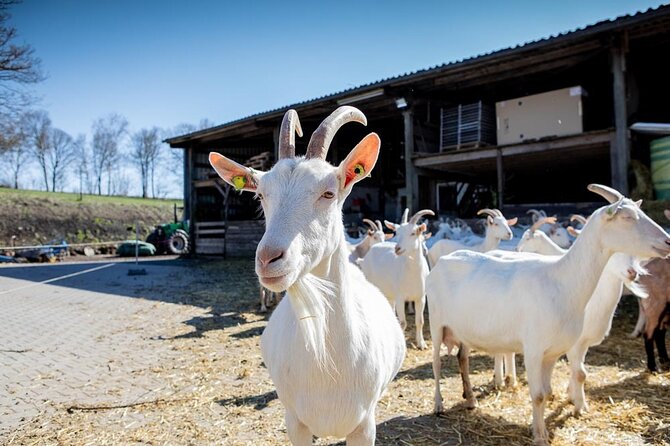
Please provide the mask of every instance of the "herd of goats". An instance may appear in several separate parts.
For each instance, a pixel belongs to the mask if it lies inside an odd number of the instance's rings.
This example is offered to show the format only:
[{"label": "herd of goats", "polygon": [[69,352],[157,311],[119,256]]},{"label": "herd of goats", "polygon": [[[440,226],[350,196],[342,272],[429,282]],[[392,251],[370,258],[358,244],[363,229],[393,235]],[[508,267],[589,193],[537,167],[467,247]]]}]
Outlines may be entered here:
[{"label": "herd of goats", "polygon": [[380,221],[365,220],[371,229],[356,245],[346,241],[341,209],[354,184],[370,175],[379,155],[380,139],[374,132],[363,138],[337,167],[324,160],[336,131],[347,122],[368,123],[359,109],[343,105],[324,120],[310,138],[305,156],[295,156],[295,137],[303,135],[296,111],[286,112],[279,134],[279,160],[267,173],[248,168],[215,152],[208,159],[221,178],[238,190],[254,193],[262,206],[267,227],[256,251],[255,269],[262,286],[275,293],[286,292],[270,318],[261,338],[262,357],[285,410],[286,429],[292,445],[312,445],[313,436],[346,438],[347,445],[374,445],[376,432],[375,411],[377,403],[401,367],[405,354],[405,308],[408,301],[414,305],[417,349],[427,348],[423,338],[424,308],[427,301],[433,352],[435,413],[444,411],[440,387],[442,345],[456,352],[467,408],[477,405],[469,378],[469,354],[472,348],[495,355],[494,379],[497,386],[516,384],[514,353],[523,353],[532,405],[533,444],[544,445],[550,442],[544,419],[545,404],[551,393],[551,375],[557,359],[566,353],[572,369],[568,395],[577,412],[586,410],[584,358],[589,347],[600,343],[607,335],[624,286],[642,299],[636,333],[644,336],[649,369],[655,370],[654,341],[662,365],[670,365],[664,343],[665,327],[668,322],[668,295],[670,235],[642,211],[639,204],[609,187],[592,183],[587,188],[609,202],[587,218],[576,216],[567,228],[539,211],[533,211],[533,222],[516,245],[512,240],[516,218],[509,220],[497,209],[482,209],[479,214],[485,216],[485,238],[476,238],[464,222],[443,222],[433,238],[421,218],[435,214],[430,210],[420,210],[410,217],[406,209],[399,223],[383,222],[394,234],[385,234]]}]

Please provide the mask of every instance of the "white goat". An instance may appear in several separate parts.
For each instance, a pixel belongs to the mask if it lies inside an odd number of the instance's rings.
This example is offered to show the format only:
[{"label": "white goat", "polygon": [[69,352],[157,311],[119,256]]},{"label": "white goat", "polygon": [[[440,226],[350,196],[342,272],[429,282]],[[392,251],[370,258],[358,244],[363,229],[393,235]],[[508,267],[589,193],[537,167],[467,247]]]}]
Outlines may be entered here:
[{"label": "white goat", "polygon": [[580,236],[564,256],[521,256],[517,259],[500,259],[489,255],[467,251],[460,251],[441,258],[427,278],[426,285],[433,345],[433,369],[435,377],[435,410],[440,413],[443,409],[439,385],[440,371],[440,345],[445,342],[450,349],[459,344],[458,360],[468,407],[476,405],[469,378],[469,348],[496,353],[523,352],[533,410],[533,435],[535,444],[546,445],[549,439],[544,420],[544,410],[547,397],[551,394],[551,374],[556,360],[573,346],[582,332],[585,308],[610,257],[617,251],[642,258],[661,257],[670,254],[670,236],[641,210],[638,204],[606,186],[590,185],[589,189],[615,202],[599,209],[593,214]]},{"label": "white goat", "polygon": [[257,193],[266,218],[266,230],[256,250],[256,272],[262,285],[274,291],[287,290],[287,294],[274,311],[261,338],[262,357],[284,407],[287,432],[293,445],[312,445],[312,437],[346,437],[347,445],[373,445],[375,441],[375,408],[385,389],[399,370],[405,354],[405,340],[396,318],[381,292],[367,281],[360,270],[349,262],[342,222],[342,207],[354,184],[368,176],[377,161],[381,139],[373,133],[366,136],[336,168],[325,161],[328,148],[337,130],[345,123],[353,121],[366,124],[365,116],[357,109],[345,106],[339,108],[321,123],[310,139],[305,157],[295,157],[295,132],[301,133],[296,111],[290,109],[283,119],[279,141],[279,160],[269,172],[261,172],[244,167],[216,153],[210,153],[210,162],[221,177],[236,188]]},{"label": "white goat", "polygon": [[414,302],[415,306],[416,344],[419,349],[426,349],[426,344],[423,337],[425,297],[425,280],[429,270],[425,257],[424,242],[426,224],[418,224],[420,218],[425,215],[434,215],[432,210],[421,210],[407,220],[408,210],[406,210],[400,225],[385,221],[385,225],[396,232],[397,243],[384,242],[373,246],[364,259],[360,262],[360,266],[368,281],[379,288],[394,308],[399,319],[402,329],[406,329],[405,302]]},{"label": "white goat", "polygon": [[[588,348],[600,344],[609,333],[616,307],[622,295],[623,284],[637,296],[646,297],[646,291],[635,281],[637,277],[645,273],[636,259],[628,255],[616,253],[610,258],[586,307],[582,333],[577,341],[567,353],[571,368],[571,377],[568,392],[569,398],[575,405],[575,414],[587,409],[585,401],[584,384],[586,377],[584,362]],[[523,235],[517,247],[517,251],[537,253],[545,255],[563,255],[568,251],[559,247],[538,227],[546,222],[553,224],[554,217],[542,217]],[[505,355],[505,374],[512,385],[516,384],[514,353]],[[496,355],[495,382],[497,386],[502,384],[502,368],[500,355]],[[587,219],[578,215],[572,215],[570,221],[576,220],[585,226]],[[580,231],[574,230],[573,235],[577,236]]]},{"label": "white goat", "polygon": [[532,226],[524,232],[516,247],[516,252],[525,252],[536,253],[546,255],[563,255],[567,251],[559,246],[539,228],[545,224],[553,224],[557,221],[555,217],[542,217],[532,224]]},{"label": "white goat", "polygon": [[513,236],[510,226],[516,224],[517,218],[506,220],[501,211],[494,209],[482,209],[477,212],[477,215],[487,214],[486,221],[486,229],[485,238],[472,245],[466,245],[459,241],[443,239],[436,242],[428,251],[427,257],[431,266],[435,265],[440,257],[461,249],[464,249],[477,252],[485,252],[493,250],[497,248],[501,240],[510,240]]},{"label": "white goat", "polygon": [[351,251],[349,257],[349,261],[352,263],[357,264],[360,259],[364,258],[369,251],[371,247],[393,236],[393,234],[385,234],[381,223],[378,219],[376,223],[368,219],[363,219],[363,222],[367,224],[370,228],[367,232],[363,240],[352,246],[348,246]]},{"label": "white goat", "polygon": [[[553,223],[546,223],[542,225],[540,229],[544,232],[559,246],[564,249],[570,248],[571,241],[567,230],[561,225],[555,222]],[[532,222],[534,223],[538,220],[547,217],[546,212],[542,210],[530,209],[526,213],[532,214]]]}]

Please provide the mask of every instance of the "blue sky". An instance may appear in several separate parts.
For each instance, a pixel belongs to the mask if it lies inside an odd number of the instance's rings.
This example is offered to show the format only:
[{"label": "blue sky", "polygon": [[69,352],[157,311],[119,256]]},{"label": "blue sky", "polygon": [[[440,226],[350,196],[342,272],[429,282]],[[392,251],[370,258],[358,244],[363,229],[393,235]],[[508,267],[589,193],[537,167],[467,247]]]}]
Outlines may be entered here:
[{"label": "blue sky", "polygon": [[89,132],[93,120],[114,111],[127,117],[133,130],[149,126],[171,127],[181,123],[196,123],[205,117],[218,124],[252,114],[342,90],[372,81],[522,43],[662,4],[658,2],[626,0],[590,1],[415,1],[362,1],[300,2],[229,1],[80,0],[27,0],[12,8],[12,23],[18,28],[19,38],[33,46],[49,78],[34,89],[42,98],[41,108],[48,110],[55,125],[74,135]]}]

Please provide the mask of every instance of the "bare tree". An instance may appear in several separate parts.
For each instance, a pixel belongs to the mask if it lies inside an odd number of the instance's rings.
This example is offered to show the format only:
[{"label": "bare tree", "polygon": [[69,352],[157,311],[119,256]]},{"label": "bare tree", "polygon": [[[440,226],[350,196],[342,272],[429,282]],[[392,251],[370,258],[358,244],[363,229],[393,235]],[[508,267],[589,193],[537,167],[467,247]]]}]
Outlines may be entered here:
[{"label": "bare tree", "polygon": [[139,169],[141,177],[142,198],[147,198],[150,184],[152,195],[155,199],[155,186],[154,177],[156,165],[160,152],[161,143],[160,136],[160,130],[156,127],[149,129],[142,129],[133,134],[131,138],[132,141],[131,160]]},{"label": "bare tree", "polygon": [[106,172],[108,176],[108,193],[111,193],[111,174],[116,162],[118,161],[120,152],[120,147],[128,125],[127,119],[117,114],[111,114],[106,117],[97,119],[93,124],[92,128],[93,132],[91,148],[92,150],[92,167],[98,195],[102,195],[102,178]]},{"label": "bare tree", "polygon": [[28,150],[26,144],[26,136],[22,122],[16,122],[16,120],[11,120],[5,121],[4,119],[0,121],[0,154],[10,174],[12,187],[18,190],[20,172],[28,160]]},{"label": "bare tree", "polygon": [[49,149],[47,152],[48,163],[50,171],[52,191],[57,191],[62,190],[65,182],[65,177],[69,167],[76,158],[76,147],[75,142],[71,136],[61,129],[53,128],[49,138]]},{"label": "bare tree", "polygon": [[0,114],[14,114],[19,109],[31,103],[33,99],[30,92],[26,90],[26,85],[37,83],[44,79],[40,66],[41,61],[34,55],[34,51],[30,45],[16,43],[17,33],[16,29],[8,23],[10,16],[8,12],[9,7],[19,2],[12,0],[0,0]]},{"label": "bare tree", "polygon": [[46,190],[49,191],[49,167],[48,163],[49,139],[52,127],[50,119],[46,111],[40,110],[26,113],[24,122],[26,135],[26,143],[31,149],[40,168],[42,175],[42,179]]},{"label": "bare tree", "polygon": [[86,189],[86,193],[93,193],[93,186],[90,174],[90,154],[86,140],[86,136],[84,134],[80,134],[74,141],[74,147],[75,167],[74,172],[78,179],[80,197]]}]

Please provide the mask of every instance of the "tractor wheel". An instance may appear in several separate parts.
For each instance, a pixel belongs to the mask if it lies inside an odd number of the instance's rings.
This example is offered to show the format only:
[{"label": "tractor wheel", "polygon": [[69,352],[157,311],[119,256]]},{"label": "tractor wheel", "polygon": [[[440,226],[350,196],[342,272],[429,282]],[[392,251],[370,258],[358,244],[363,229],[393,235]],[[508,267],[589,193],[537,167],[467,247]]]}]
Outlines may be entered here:
[{"label": "tractor wheel", "polygon": [[189,236],[185,231],[181,230],[177,230],[169,239],[167,244],[169,253],[181,255],[184,254],[188,251],[189,247]]}]

